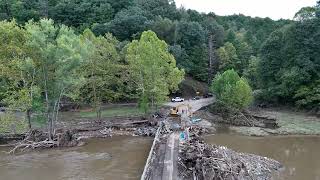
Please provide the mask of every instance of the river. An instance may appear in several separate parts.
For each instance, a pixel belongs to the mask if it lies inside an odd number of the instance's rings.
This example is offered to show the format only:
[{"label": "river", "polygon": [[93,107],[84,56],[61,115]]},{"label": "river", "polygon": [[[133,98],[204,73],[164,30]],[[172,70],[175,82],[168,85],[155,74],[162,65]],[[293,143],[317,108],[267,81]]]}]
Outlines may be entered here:
[{"label": "river", "polygon": [[[34,152],[26,153],[21,155],[9,156],[0,151],[0,180],[136,180],[140,178],[143,170],[145,161],[147,158],[152,142],[152,138],[130,137],[114,137],[107,139],[100,139],[90,140],[86,146],[64,149],[45,150],[38,152]],[[0,149],[2,151],[6,149]]]},{"label": "river", "polygon": [[[132,137],[115,137],[107,139],[96,139],[88,141],[86,146],[64,149],[45,150],[37,152],[33,152],[12,156],[7,155],[1,151],[7,150],[0,147],[0,180],[138,180],[141,174],[152,142],[152,138]],[[281,162],[286,168],[279,176],[275,176],[275,179],[302,180],[300,179],[313,180],[320,180],[320,137],[300,136],[295,137],[291,136],[273,137],[251,137],[227,134],[219,134],[212,136],[206,136],[205,139],[207,143],[223,145],[238,151],[243,152],[253,153],[275,159]]]}]

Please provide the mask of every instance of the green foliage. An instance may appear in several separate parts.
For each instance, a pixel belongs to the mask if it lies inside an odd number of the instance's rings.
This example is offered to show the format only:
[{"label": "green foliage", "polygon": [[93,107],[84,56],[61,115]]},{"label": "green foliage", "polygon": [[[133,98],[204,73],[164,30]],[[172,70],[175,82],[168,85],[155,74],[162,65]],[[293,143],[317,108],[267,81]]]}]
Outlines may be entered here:
[{"label": "green foliage", "polygon": [[[160,103],[170,91],[168,85],[156,86],[157,81],[151,80],[163,74],[161,59],[168,59],[172,63],[169,69],[174,69],[176,65],[197,80],[206,81],[215,73],[233,69],[241,76],[246,77],[253,89],[260,89],[260,96],[264,101],[296,104],[301,107],[313,108],[318,106],[319,56],[319,31],[320,5],[318,1],[316,6],[303,8],[296,14],[295,21],[285,20],[274,21],[269,18],[253,18],[242,15],[218,16],[213,13],[206,14],[195,11],[177,7],[172,0],[59,0],[38,1],[20,0],[0,0],[0,20],[8,20],[0,22],[0,100],[7,105],[22,111],[41,112],[45,111],[52,112],[57,108],[58,100],[63,97],[97,104],[119,100],[134,99],[139,95],[141,103],[149,107],[151,97],[157,98]],[[139,38],[144,31],[149,29],[155,32],[161,40],[165,41],[169,45],[162,45],[156,40],[152,40],[155,46],[146,43],[148,38],[135,41],[128,45],[129,41]],[[181,76],[180,71],[175,75],[171,74],[171,79],[166,76],[159,78],[178,82]],[[142,88],[148,89],[148,93],[141,95]],[[140,64],[134,63],[136,58],[142,60]],[[139,72],[137,67],[143,67],[143,73]],[[43,105],[46,101],[49,108],[45,109]],[[43,16],[54,20],[42,20]],[[82,33],[83,29],[91,29],[94,34],[88,30]],[[155,77],[150,76],[151,72],[155,71]],[[149,74],[142,78],[138,74]],[[168,50],[174,57],[168,56]],[[118,40],[113,37],[108,33],[112,33]],[[47,91],[48,100],[44,97]],[[97,91],[93,93],[93,85]],[[14,18],[16,21],[7,21]],[[151,56],[153,60],[147,61]],[[244,88],[243,84],[238,86]]]},{"label": "green foliage", "polygon": [[83,74],[79,73],[81,65],[89,55],[89,48],[83,43],[81,41],[79,36],[75,34],[73,30],[66,26],[55,26],[53,20],[46,19],[42,19],[38,22],[29,21],[26,25],[25,28],[29,36],[27,42],[33,52],[32,57],[33,62],[36,66],[36,71],[35,75],[36,85],[40,88],[40,92],[43,94],[42,101],[45,105],[45,112],[49,127],[49,139],[53,133],[54,125],[58,118],[58,111],[60,102],[62,97],[66,97],[72,99],[76,99],[79,95],[79,90],[84,82]]},{"label": "green foliage", "polygon": [[207,42],[209,36],[212,35],[214,39],[214,47],[217,48],[223,45],[225,37],[224,36],[224,29],[222,25],[218,24],[214,17],[213,18],[210,14],[202,21],[201,22],[201,23],[204,28],[206,32]]},{"label": "green foliage", "polygon": [[239,110],[242,110],[246,108],[252,103],[253,97],[252,91],[246,79],[242,78],[240,78],[238,74],[233,70],[227,70],[222,74],[218,74],[215,78],[211,86],[211,90],[215,93],[218,100],[223,104],[228,107]]},{"label": "green foliage", "polygon": [[77,0],[73,1],[60,1],[54,6],[50,12],[50,18],[53,18],[57,22],[64,24],[68,26],[73,26],[81,29],[88,28],[94,23],[104,23],[109,21],[113,18],[114,14],[114,10],[110,4],[108,0]]},{"label": "green foliage", "polygon": [[195,46],[197,46],[203,44],[205,41],[205,32],[203,28],[200,23],[196,22],[187,22],[183,21],[179,23],[177,29],[177,43],[178,43],[184,48],[187,50],[191,49]]},{"label": "green foliage", "polygon": [[1,0],[0,3],[0,20],[10,20],[14,18],[19,22],[23,23],[26,22],[31,19],[38,20],[39,20],[42,14],[41,8],[43,8],[43,4],[39,1],[19,0]]},{"label": "green foliage", "polygon": [[258,67],[260,62],[260,58],[255,56],[251,56],[249,60],[249,64],[247,68],[244,71],[243,75],[249,80],[249,84],[255,89],[257,89],[258,88],[260,84],[259,80],[259,76]]},{"label": "green foliage", "polygon": [[143,105],[144,109],[150,106],[153,108],[158,104],[162,103],[167,99],[167,95],[172,91],[176,91],[178,89],[178,85],[183,79],[184,75],[184,71],[179,70],[176,66],[176,62],[173,56],[168,52],[168,48],[167,44],[163,41],[159,40],[155,33],[151,31],[145,31],[142,35],[139,41],[137,40],[132,41],[127,47],[127,53],[126,58],[129,64],[130,68],[131,77],[132,77],[131,81],[134,81],[138,89],[140,98],[140,105]]},{"label": "green foliage", "polygon": [[138,37],[142,31],[144,31],[147,25],[147,16],[146,12],[142,9],[138,7],[131,7],[128,9],[123,10],[116,14],[115,18],[111,21],[110,22],[105,24],[97,25],[93,28],[93,31],[97,34],[102,35],[108,32],[110,32],[120,40],[122,41],[125,40],[130,40],[134,37]]},{"label": "green foliage", "polygon": [[151,30],[155,32],[161,40],[165,40],[168,44],[174,44],[175,40],[176,23],[167,18],[157,17],[155,21],[154,21],[149,25]]},{"label": "green foliage", "polygon": [[300,107],[305,107],[309,108],[316,107],[320,107],[320,79],[313,84],[309,86],[301,86],[296,92],[294,97],[296,101],[296,104]]},{"label": "green foliage", "polygon": [[30,112],[33,111],[33,112],[40,111],[39,105],[40,101],[40,92],[39,88],[35,84],[36,66],[32,59],[30,58],[33,52],[33,50],[27,45],[28,36],[25,30],[16,25],[14,20],[10,22],[1,22],[0,34],[0,38],[3,42],[0,46],[1,50],[0,51],[0,79],[2,79],[3,87],[1,88],[5,89],[5,93],[2,100],[6,105],[13,109],[21,111],[27,113],[26,115],[29,121],[29,127],[31,127]]},{"label": "green foliage", "polygon": [[162,18],[177,19],[179,18],[179,14],[176,8],[176,6],[174,0],[135,0],[136,5],[142,9],[148,12],[152,18],[159,16],[164,17]]},{"label": "green foliage", "polygon": [[194,77],[199,80],[206,81],[207,79],[207,69],[208,65],[207,54],[207,50],[205,44],[205,31],[201,24],[197,22],[187,22],[181,21],[177,26],[177,43],[181,45],[183,52],[185,49],[186,55],[183,56],[183,59],[178,59],[179,66],[185,68],[186,72]]},{"label": "green foliage", "polygon": [[316,7],[304,7],[302,8],[295,14],[294,19],[298,21],[302,21],[309,20],[315,18],[316,14]]},{"label": "green foliage", "polygon": [[122,83],[122,75],[125,70],[125,66],[120,63],[120,57],[116,47],[120,43],[110,34],[108,34],[104,37],[101,36],[97,37],[88,29],[83,32],[82,38],[82,43],[89,46],[89,57],[86,62],[82,64],[81,72],[85,78],[85,82],[81,89],[82,99],[92,104],[98,113],[100,113],[101,105],[104,102],[113,102],[123,96],[121,87]]},{"label": "green foliage", "polygon": [[317,83],[320,78],[319,71],[320,73],[320,51],[318,50],[320,39],[319,32],[320,20],[316,18],[311,20],[296,23],[281,29],[272,33],[261,49],[261,60],[258,67],[258,73],[261,79],[261,86],[266,99],[274,103],[295,103],[300,106],[312,108],[318,106],[316,86]]},{"label": "green foliage", "polygon": [[[127,106],[129,107],[111,107],[105,110],[102,110],[101,115],[101,116],[105,118],[116,117],[131,117],[144,115],[142,114],[145,112],[136,107],[131,107]],[[94,112],[80,112],[80,117],[85,118],[92,118],[96,117],[96,113]]]},{"label": "green foliage", "polygon": [[219,64],[219,70],[223,72],[224,71],[228,69],[235,69],[238,61],[238,57],[236,48],[234,47],[232,43],[228,42],[227,42],[224,46],[217,49],[217,54],[220,61]]}]

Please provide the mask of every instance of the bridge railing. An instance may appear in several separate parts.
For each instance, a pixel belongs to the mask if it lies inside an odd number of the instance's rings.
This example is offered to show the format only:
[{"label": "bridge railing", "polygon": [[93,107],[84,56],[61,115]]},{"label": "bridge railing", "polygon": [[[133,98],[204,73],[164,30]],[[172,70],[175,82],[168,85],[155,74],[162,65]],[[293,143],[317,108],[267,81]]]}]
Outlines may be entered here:
[{"label": "bridge railing", "polygon": [[149,173],[150,169],[150,166],[152,162],[152,157],[154,153],[156,143],[159,141],[162,127],[164,126],[164,123],[162,122],[160,122],[160,124],[155,135],[155,137],[151,148],[145,165],[143,173],[141,177],[141,180],[148,180],[150,175]]}]

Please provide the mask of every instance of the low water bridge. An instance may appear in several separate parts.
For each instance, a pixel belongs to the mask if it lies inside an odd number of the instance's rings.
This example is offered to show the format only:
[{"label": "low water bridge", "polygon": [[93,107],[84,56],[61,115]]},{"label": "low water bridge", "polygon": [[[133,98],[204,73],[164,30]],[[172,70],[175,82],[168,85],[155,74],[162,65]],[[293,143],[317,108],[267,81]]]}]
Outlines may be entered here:
[{"label": "low water bridge", "polygon": [[[179,119],[172,120],[171,118],[167,118],[162,122],[160,124],[154,139],[143,173],[140,180],[179,180],[177,164],[178,160],[179,148],[180,141],[179,136],[181,132],[180,129],[174,128],[180,126],[182,121],[183,123],[190,122],[190,117],[183,113]],[[208,98],[192,101],[188,101],[180,103],[167,103],[167,106],[175,107],[181,104],[188,104],[191,108],[192,113],[193,113],[204,107],[208,106],[214,102],[214,98]]]}]

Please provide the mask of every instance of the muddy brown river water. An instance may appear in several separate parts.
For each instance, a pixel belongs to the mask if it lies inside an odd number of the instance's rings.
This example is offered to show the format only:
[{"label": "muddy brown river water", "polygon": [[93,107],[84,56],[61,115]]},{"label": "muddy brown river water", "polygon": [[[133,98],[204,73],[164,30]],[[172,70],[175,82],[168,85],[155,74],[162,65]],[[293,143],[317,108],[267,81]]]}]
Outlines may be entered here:
[{"label": "muddy brown river water", "polygon": [[[152,143],[152,138],[132,137],[114,137],[107,139],[102,139],[90,140],[86,146],[66,149],[57,149],[34,152],[13,156],[9,156],[2,152],[7,149],[0,148],[0,180],[136,180],[140,178],[148,153]],[[225,134],[218,134],[218,135],[204,137],[207,143],[213,143],[226,146],[237,151],[252,153],[273,158],[283,163],[286,168],[279,176],[275,176],[275,179],[298,180],[320,180],[320,137],[307,137],[309,136],[299,137],[265,137],[259,138]]]}]

